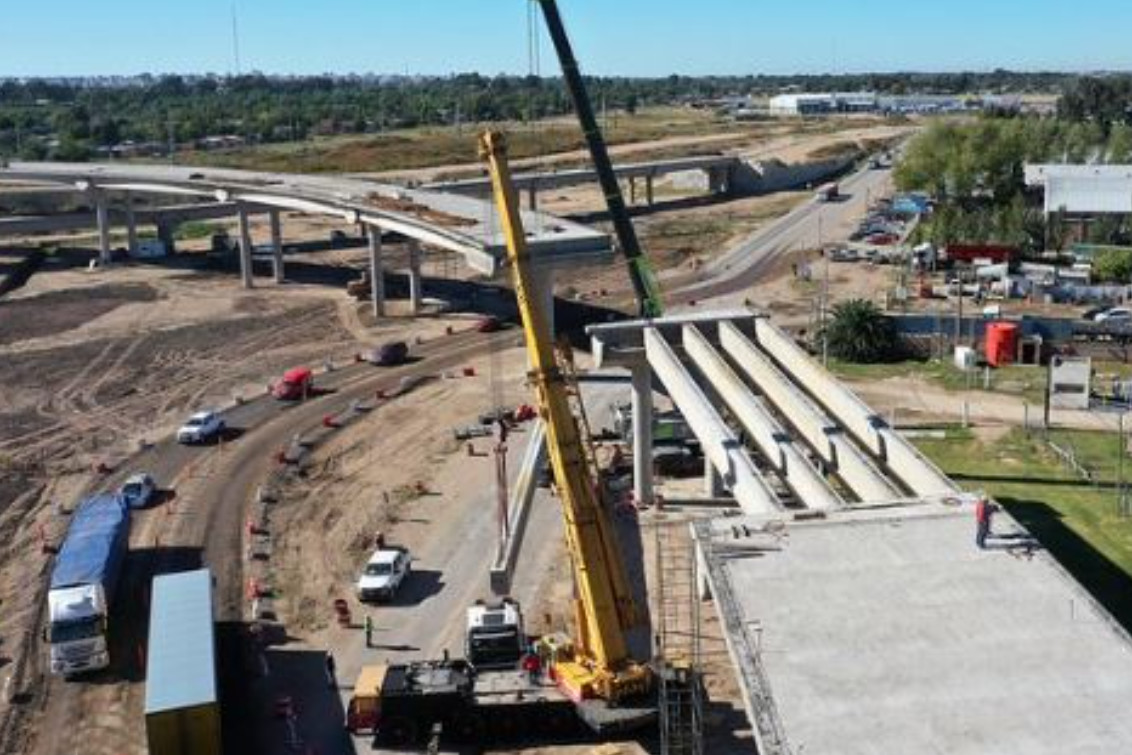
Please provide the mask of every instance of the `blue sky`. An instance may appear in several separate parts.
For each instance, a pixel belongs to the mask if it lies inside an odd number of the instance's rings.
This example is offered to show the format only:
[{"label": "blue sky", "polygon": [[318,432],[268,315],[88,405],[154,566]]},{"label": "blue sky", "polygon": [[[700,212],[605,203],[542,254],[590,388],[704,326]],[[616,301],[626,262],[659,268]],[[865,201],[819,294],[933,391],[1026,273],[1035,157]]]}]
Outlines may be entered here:
[{"label": "blue sky", "polygon": [[[559,0],[585,70],[595,73],[637,75],[856,72],[902,70],[987,70],[996,68],[1076,70],[1132,69],[1132,1],[1123,0],[806,0]],[[527,72],[527,0],[236,0],[242,69],[274,73],[365,72],[398,73]],[[0,75],[126,74],[144,72],[232,72],[231,0],[5,0],[0,17]],[[543,39],[543,73],[557,70],[548,42]]]}]

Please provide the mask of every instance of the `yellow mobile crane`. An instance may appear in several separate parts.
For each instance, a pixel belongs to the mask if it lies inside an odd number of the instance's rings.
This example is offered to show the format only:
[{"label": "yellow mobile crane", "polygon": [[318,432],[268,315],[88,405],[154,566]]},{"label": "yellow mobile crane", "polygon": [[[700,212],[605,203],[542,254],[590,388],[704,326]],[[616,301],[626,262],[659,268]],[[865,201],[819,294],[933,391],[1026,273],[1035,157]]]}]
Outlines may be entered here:
[{"label": "yellow mobile crane", "polygon": [[534,293],[533,271],[508,161],[505,135],[489,131],[480,138],[480,153],[489,165],[495,200],[504,230],[509,261],[531,367],[530,376],[536,389],[539,409],[546,426],[546,444],[562,506],[577,595],[574,607],[576,635],[554,664],[553,671],[561,689],[576,702],[596,698],[613,705],[648,694],[653,686],[653,669],[630,658],[626,632],[640,623],[610,518],[598,498],[598,481],[593,479],[584,452],[582,435],[570,405],[567,383],[555,354],[547,313],[540,308]]}]

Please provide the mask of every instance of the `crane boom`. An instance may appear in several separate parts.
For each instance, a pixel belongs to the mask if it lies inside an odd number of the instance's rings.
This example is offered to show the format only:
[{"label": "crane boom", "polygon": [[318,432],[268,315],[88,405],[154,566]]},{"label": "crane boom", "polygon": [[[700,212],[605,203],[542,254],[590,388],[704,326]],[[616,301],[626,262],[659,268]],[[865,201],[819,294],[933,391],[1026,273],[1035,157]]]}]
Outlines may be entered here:
[{"label": "crane boom", "polygon": [[640,316],[647,318],[660,317],[663,313],[663,304],[658,284],[647,257],[642,250],[632,222],[601,131],[596,119],[580,70],[555,0],[538,0],[543,12],[551,38],[557,52],[566,85],[574,105],[600,184],[620,249],[628,263],[630,279],[637,299]]},{"label": "crane boom", "polygon": [[597,697],[613,702],[646,692],[651,686],[651,669],[630,659],[625,632],[639,623],[625,568],[608,515],[598,499],[596,480],[591,479],[576,418],[571,410],[565,378],[555,355],[547,314],[532,294],[535,284],[522,221],[508,163],[505,135],[490,131],[481,137],[480,153],[489,164],[495,200],[500,215],[531,368],[529,375],[536,389],[540,413],[546,425],[546,442],[564,515],[566,538],[576,586],[575,614],[576,626],[571,657],[554,663],[560,686],[575,700]]}]

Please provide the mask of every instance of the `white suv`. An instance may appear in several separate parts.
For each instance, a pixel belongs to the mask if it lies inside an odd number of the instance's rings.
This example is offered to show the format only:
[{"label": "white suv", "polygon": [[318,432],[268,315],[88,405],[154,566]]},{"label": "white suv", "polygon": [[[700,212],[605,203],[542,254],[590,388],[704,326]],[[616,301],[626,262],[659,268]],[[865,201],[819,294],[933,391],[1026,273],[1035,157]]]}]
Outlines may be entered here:
[{"label": "white suv", "polygon": [[185,444],[202,443],[223,433],[226,427],[223,418],[215,411],[203,411],[192,415],[178,431],[177,436],[178,442]]},{"label": "white suv", "polygon": [[357,596],[360,601],[365,602],[392,599],[400,585],[411,570],[411,557],[407,549],[385,547],[377,549],[370,557],[357,584]]}]

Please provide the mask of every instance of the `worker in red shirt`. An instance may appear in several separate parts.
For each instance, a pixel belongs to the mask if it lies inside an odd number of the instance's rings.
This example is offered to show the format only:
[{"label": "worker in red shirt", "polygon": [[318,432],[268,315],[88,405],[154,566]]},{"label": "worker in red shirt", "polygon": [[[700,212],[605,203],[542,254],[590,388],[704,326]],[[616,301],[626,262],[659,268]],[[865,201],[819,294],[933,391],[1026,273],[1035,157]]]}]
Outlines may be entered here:
[{"label": "worker in red shirt", "polygon": [[531,684],[535,685],[540,683],[541,669],[541,660],[535,652],[527,652],[522,659],[522,668],[528,675]]},{"label": "worker in red shirt", "polygon": [[986,549],[986,541],[991,529],[991,521],[993,514],[996,509],[995,505],[984,496],[979,498],[975,508],[975,515],[977,527],[976,538],[976,544],[981,549]]}]

